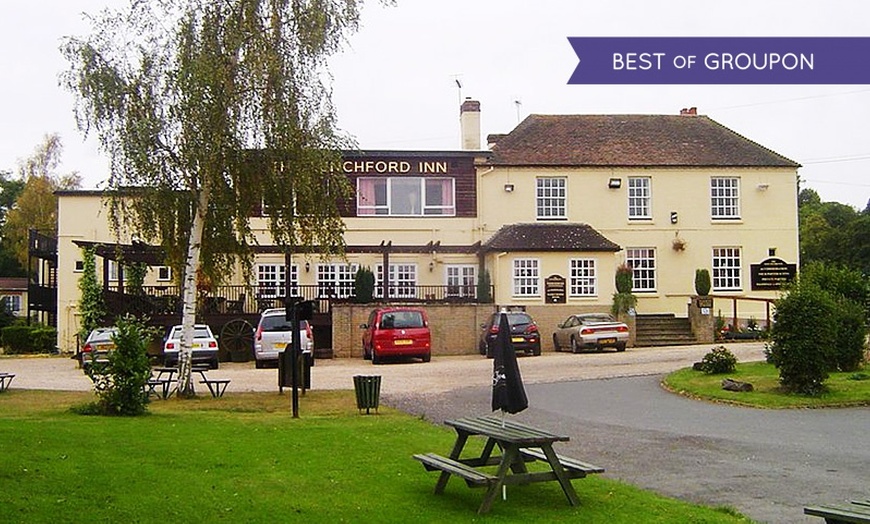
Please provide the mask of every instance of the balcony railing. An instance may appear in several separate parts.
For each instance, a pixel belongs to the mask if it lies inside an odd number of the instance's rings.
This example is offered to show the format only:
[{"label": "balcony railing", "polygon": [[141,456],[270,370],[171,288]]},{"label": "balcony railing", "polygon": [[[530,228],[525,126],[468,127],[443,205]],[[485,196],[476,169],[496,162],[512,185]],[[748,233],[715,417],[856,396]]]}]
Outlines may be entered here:
[{"label": "balcony railing", "polygon": [[[280,286],[261,286],[228,285],[199,290],[198,311],[199,315],[242,315],[257,314],[267,308],[284,307],[284,288]],[[117,286],[110,286],[104,293],[107,309],[116,314],[127,312],[140,316],[180,315],[182,306],[180,285],[144,286],[138,290],[126,286],[120,293]],[[383,286],[376,286],[375,299],[379,301],[477,303],[477,286],[458,286],[428,285],[420,286],[398,284],[390,287],[387,300],[383,299]],[[326,313],[331,310],[331,304],[337,302],[352,302],[354,295],[353,285],[296,285],[291,288],[291,297],[303,300],[313,300],[317,302],[319,312]],[[489,296],[493,296],[492,285]]]}]

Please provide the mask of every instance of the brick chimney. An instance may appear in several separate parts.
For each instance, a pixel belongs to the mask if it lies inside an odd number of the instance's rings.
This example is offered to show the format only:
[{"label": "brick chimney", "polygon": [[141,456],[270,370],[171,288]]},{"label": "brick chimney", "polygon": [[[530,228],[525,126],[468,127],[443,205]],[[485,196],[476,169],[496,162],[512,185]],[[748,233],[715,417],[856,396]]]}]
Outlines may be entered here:
[{"label": "brick chimney", "polygon": [[680,110],[680,115],[685,116],[696,116],[697,114],[697,107],[693,107],[689,108],[684,108]]},{"label": "brick chimney", "polygon": [[481,131],[480,118],[480,102],[466,98],[460,108],[461,146],[462,150],[480,150],[481,146],[481,142],[480,135]]}]

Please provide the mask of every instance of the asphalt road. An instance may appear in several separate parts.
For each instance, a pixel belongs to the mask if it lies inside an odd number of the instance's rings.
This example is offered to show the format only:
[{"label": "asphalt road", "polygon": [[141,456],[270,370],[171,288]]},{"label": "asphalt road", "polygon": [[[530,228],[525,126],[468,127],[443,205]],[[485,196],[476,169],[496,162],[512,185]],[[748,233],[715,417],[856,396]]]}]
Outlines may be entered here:
[{"label": "asphalt road", "polygon": [[[623,353],[553,354],[518,359],[531,405],[515,418],[569,435],[572,440],[559,446],[561,452],[606,468],[605,475],[673,497],[708,505],[733,507],[757,521],[778,524],[821,523],[821,519],[802,515],[803,505],[870,497],[870,408],[810,410],[760,410],[694,401],[667,392],[658,385],[664,373],[692,364],[710,350],[710,346],[632,348]],[[436,357],[429,364],[413,363],[378,366],[356,359],[318,360],[311,373],[314,389],[352,389],[354,374],[382,375],[382,402],[438,423],[452,417],[489,414],[492,361],[473,355],[457,357]],[[34,389],[89,390],[92,385],[70,358],[0,358],[0,371],[17,373],[11,388]],[[232,380],[226,395],[239,391],[277,391],[276,370],[255,370],[252,363],[224,363],[208,375]],[[740,361],[763,359],[762,344],[728,344]],[[582,500],[582,480],[576,484]]]},{"label": "asphalt road", "polygon": [[[803,516],[804,505],[852,499],[866,499],[870,494],[870,408],[811,410],[761,410],[694,401],[665,391],[659,385],[662,375],[532,384],[526,386],[531,408],[514,417],[571,436],[571,441],[560,446],[557,451],[606,468],[605,475],[669,496],[707,505],[732,507],[759,522],[785,524],[822,522],[820,518]],[[438,422],[452,417],[489,411],[489,388],[468,388],[428,397],[410,395],[394,396],[390,401],[398,407]],[[582,500],[582,480],[577,488]]]}]

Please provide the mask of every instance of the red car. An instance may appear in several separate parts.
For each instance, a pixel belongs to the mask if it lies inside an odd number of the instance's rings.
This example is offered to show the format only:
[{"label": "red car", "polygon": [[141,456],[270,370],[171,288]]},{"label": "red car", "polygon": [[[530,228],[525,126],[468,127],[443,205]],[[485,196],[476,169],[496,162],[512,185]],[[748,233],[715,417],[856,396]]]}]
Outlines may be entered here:
[{"label": "red car", "polygon": [[429,362],[431,358],[431,335],[426,311],[419,308],[392,307],[375,309],[370,313],[368,322],[360,326],[364,331],[362,340],[364,359],[372,360],[373,364],[381,364],[385,358],[394,357],[405,357],[420,358],[424,362]]}]

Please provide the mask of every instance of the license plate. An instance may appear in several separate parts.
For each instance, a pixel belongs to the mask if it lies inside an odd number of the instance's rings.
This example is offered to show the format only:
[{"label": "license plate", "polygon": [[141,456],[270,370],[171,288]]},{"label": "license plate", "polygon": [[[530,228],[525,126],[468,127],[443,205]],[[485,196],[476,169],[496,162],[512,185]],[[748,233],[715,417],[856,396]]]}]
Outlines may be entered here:
[{"label": "license plate", "polygon": [[394,341],[394,345],[410,345],[414,342],[413,341],[409,339],[399,339]]},{"label": "license plate", "polygon": [[599,339],[598,343],[601,344],[612,344],[616,342],[616,338],[601,338],[603,339]]},{"label": "license plate", "polygon": [[524,338],[522,337],[512,337],[512,342],[519,343],[520,343],[524,342]]},{"label": "license plate", "polygon": [[198,349],[203,347],[201,343],[193,343],[191,348]]}]

